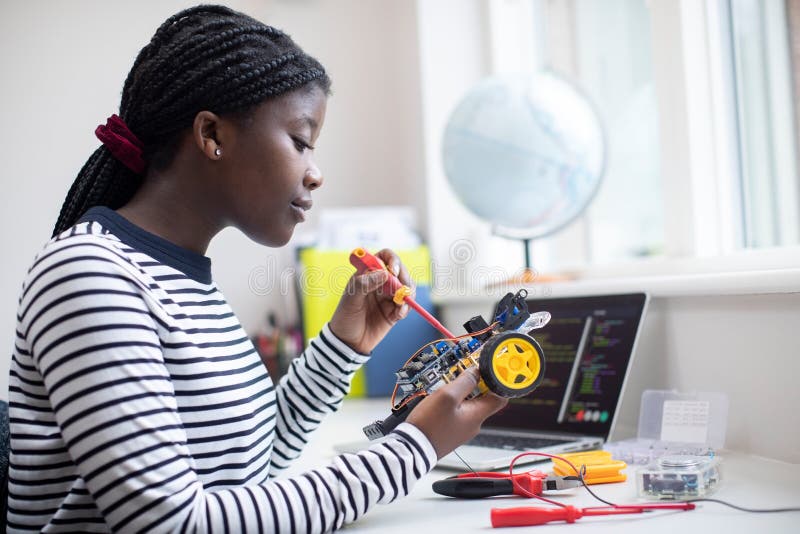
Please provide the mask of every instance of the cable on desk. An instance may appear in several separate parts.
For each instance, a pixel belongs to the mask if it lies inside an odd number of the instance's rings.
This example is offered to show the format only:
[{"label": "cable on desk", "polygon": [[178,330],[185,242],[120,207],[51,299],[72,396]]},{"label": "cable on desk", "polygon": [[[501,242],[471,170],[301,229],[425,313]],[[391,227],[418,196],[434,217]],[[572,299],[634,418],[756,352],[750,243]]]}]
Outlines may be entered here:
[{"label": "cable on desk", "polygon": [[588,493],[597,500],[605,504],[613,507],[617,507],[618,505],[609,501],[605,500],[601,498],[591,490],[586,482],[584,477],[586,472],[586,465],[581,465],[578,477],[581,483]]},{"label": "cable on desk", "polygon": [[739,506],[722,500],[711,498],[698,498],[685,501],[693,503],[698,502],[710,502],[720,504],[741,511],[751,513],[767,513],[790,512],[800,512],[800,507],[775,508],[769,509],[755,509]]},{"label": "cable on desk", "polygon": [[[562,460],[576,472],[579,480],[588,493],[595,499],[610,507],[618,509],[637,509],[641,512],[653,511],[659,508],[659,504],[645,505],[621,505],[603,499],[596,494],[585,481],[586,465],[582,465],[578,468],[563,457],[539,452],[529,451],[517,455],[511,462],[509,468],[509,475],[513,481],[514,465],[523,456],[537,456]],[[719,499],[709,498],[698,498],[678,502],[674,504],[684,504],[702,502],[715,503],[748,513],[769,513],[800,512],[800,507],[792,507],[765,509],[757,509],[740,506]],[[518,493],[527,495],[565,509],[566,505],[526,491],[522,488],[518,488]],[[474,473],[474,471],[461,456],[456,453],[459,459]],[[519,484],[515,481],[515,487]]]},{"label": "cable on desk", "polygon": [[517,460],[525,456],[537,456],[560,460],[564,462],[575,471],[579,480],[584,488],[588,491],[591,496],[607,505],[616,508],[621,506],[602,499],[591,490],[585,481],[584,477],[586,472],[586,466],[582,464],[579,470],[574,464],[565,458],[555,455],[533,451],[529,451],[519,454],[513,458],[509,467],[509,474],[518,493],[534,498],[562,507],[566,507],[566,505],[529,492],[520,486],[518,482],[513,477],[514,473],[513,469]]},{"label": "cable on desk", "polygon": [[475,470],[463,459],[457,451],[457,449],[456,448],[453,452],[459,459],[473,474],[477,476],[477,474]]},{"label": "cable on desk", "polygon": [[[582,485],[591,496],[597,500],[609,506],[617,508],[627,508],[631,505],[620,505],[603,499],[596,494],[585,481],[586,465],[582,464],[579,469],[568,460],[560,456],[531,451],[520,454],[513,459],[509,468],[509,474],[513,476],[513,468],[516,461],[520,458],[529,455],[556,458],[563,461],[575,471]],[[800,507],[792,507],[765,509],[759,509],[749,508],[733,504],[719,499],[709,498],[699,498],[682,501],[679,501],[685,503],[708,502],[715,503],[748,513],[769,513],[800,512]],[[563,507],[563,504],[548,500],[536,495],[529,495],[558,505]]]}]

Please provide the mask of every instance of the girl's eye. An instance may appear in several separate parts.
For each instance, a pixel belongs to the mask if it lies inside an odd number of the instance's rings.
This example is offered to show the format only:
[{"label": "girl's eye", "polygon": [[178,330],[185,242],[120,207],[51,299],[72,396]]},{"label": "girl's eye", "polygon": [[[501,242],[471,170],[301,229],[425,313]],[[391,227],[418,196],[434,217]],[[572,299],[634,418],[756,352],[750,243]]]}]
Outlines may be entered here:
[{"label": "girl's eye", "polygon": [[298,151],[302,152],[306,150],[306,149],[310,149],[313,150],[314,147],[310,145],[301,139],[294,136],[293,140],[296,147]]}]

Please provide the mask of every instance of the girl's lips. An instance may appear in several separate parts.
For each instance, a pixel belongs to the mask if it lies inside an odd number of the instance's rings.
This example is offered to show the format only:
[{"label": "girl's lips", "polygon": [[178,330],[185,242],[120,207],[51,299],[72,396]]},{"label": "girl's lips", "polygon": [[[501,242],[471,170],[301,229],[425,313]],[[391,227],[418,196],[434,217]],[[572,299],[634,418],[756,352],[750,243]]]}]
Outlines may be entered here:
[{"label": "girl's lips", "polygon": [[297,201],[293,201],[290,205],[293,212],[295,216],[299,222],[304,222],[306,219],[306,211],[311,208],[311,202],[309,201],[301,204]]},{"label": "girl's lips", "polygon": [[301,197],[293,200],[291,204],[305,211],[312,209],[313,202],[310,197]]}]

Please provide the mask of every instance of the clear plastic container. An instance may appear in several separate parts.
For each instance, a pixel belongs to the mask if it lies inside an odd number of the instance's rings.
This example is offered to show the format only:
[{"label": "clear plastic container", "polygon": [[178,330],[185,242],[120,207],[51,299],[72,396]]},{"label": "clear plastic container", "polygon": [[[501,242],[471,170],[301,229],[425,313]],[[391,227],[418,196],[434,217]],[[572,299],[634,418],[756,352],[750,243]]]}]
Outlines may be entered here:
[{"label": "clear plastic container", "polygon": [[704,445],[685,444],[666,442],[636,438],[608,443],[603,448],[611,453],[614,459],[623,461],[630,465],[647,465],[666,455],[683,455],[706,456],[715,454],[713,449]]},{"label": "clear plastic container", "polygon": [[681,393],[675,391],[645,390],[642,396],[637,435],[641,439],[691,446],[702,446],[717,449],[724,447],[728,412],[728,400],[726,394],[713,392]]},{"label": "clear plastic container", "polygon": [[642,396],[639,418],[637,438],[607,443],[603,448],[612,453],[614,458],[635,465],[649,465],[662,457],[669,455],[713,456],[715,450],[724,447],[728,410],[728,402],[726,394],[709,392],[689,393],[680,393],[676,391],[646,390]]},{"label": "clear plastic container", "polygon": [[669,500],[683,500],[703,497],[709,495],[715,491],[720,481],[719,459],[714,456],[668,455],[660,458],[648,466],[639,468],[636,473],[638,496],[646,499]]}]

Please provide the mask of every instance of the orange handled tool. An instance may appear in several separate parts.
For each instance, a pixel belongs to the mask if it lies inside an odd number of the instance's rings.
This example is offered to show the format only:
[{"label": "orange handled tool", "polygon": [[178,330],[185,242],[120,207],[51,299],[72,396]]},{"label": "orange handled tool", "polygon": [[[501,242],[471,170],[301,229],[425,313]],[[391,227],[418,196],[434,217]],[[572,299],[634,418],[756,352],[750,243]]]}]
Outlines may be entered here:
[{"label": "orange handled tool", "polygon": [[383,287],[383,291],[393,295],[393,299],[396,304],[400,305],[404,302],[420,314],[422,317],[447,338],[453,338],[457,337],[447,329],[412,298],[412,292],[410,288],[402,284],[399,280],[385,265],[381,260],[360,247],[353,250],[350,256],[350,262],[356,269],[359,274],[369,271],[385,270],[388,274],[387,280]]}]

